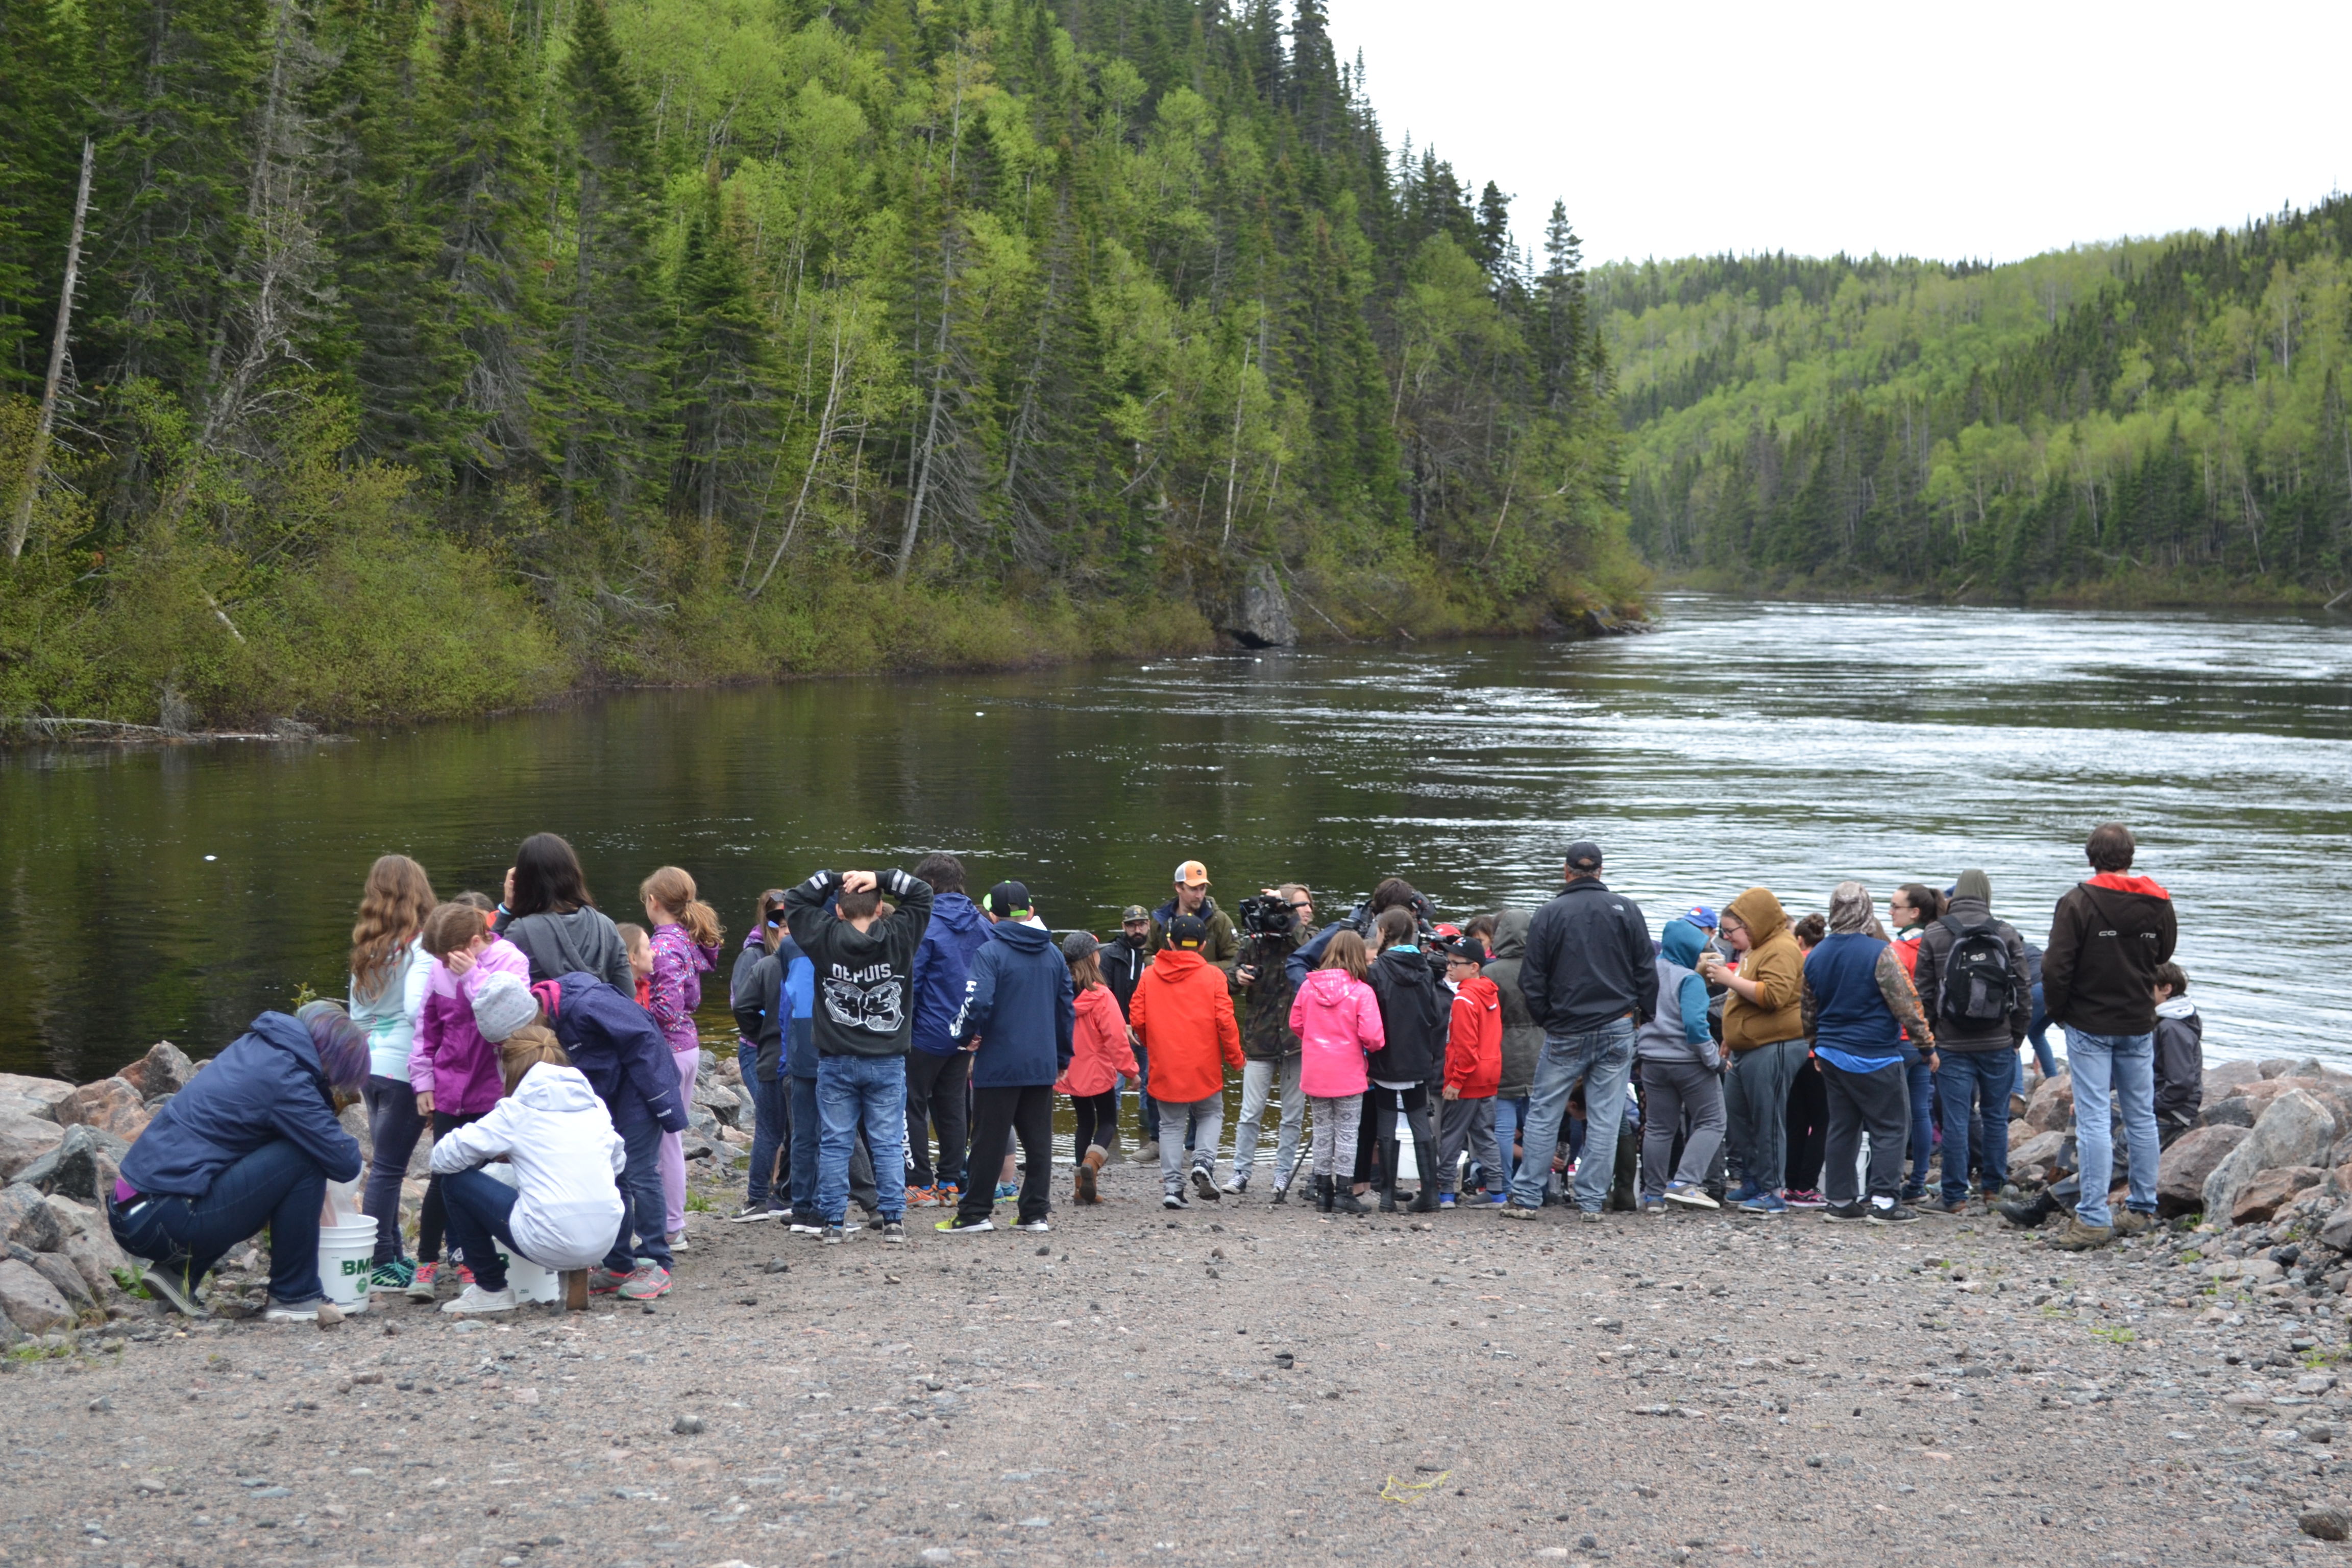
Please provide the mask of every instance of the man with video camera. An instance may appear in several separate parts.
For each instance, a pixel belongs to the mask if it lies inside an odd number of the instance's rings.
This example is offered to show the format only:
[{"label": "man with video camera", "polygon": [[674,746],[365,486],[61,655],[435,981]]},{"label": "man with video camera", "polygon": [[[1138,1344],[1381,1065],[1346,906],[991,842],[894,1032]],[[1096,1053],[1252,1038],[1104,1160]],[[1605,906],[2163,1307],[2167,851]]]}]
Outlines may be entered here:
[{"label": "man with video camera", "polygon": [[1287,958],[1309,940],[1313,910],[1311,894],[1302,884],[1286,883],[1240,903],[1240,950],[1231,985],[1245,1010],[1241,1032],[1244,1061],[1242,1097],[1232,1173],[1223,1190],[1236,1196],[1245,1192],[1253,1173],[1263,1113],[1279,1079],[1280,1110],[1271,1202],[1284,1204],[1296,1170],[1305,1109],[1300,1042],[1289,1026],[1289,1013],[1298,987],[1288,973]]},{"label": "man with video camera", "polygon": [[1402,878],[1391,877],[1381,880],[1368,900],[1355,906],[1348,914],[1326,926],[1293,951],[1285,963],[1294,989],[1304,983],[1307,973],[1320,963],[1332,937],[1341,930],[1351,930],[1372,943],[1374,924],[1381,914],[1390,908],[1403,908],[1412,915],[1418,928],[1426,932],[1433,928],[1435,907]]}]

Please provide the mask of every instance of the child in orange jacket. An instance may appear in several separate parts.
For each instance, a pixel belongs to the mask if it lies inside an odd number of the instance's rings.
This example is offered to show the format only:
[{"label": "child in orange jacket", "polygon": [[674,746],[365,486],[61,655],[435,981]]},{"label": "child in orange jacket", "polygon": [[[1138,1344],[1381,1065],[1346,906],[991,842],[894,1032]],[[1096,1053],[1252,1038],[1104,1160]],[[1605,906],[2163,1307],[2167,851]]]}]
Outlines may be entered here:
[{"label": "child in orange jacket", "polygon": [[1491,1207],[1505,1203],[1504,1169],[1496,1135],[1495,1108],[1501,1070],[1501,1016],[1498,986],[1481,973],[1490,956],[1475,938],[1464,938],[1446,946],[1447,979],[1455,987],[1445,1059],[1438,1170],[1440,1209],[1456,1206],[1457,1166],[1465,1146],[1486,1187],[1485,1202]]},{"label": "child in orange jacket", "polygon": [[1222,1201],[1213,1173],[1216,1150],[1223,1132],[1224,1070],[1245,1065],[1225,973],[1203,958],[1208,923],[1197,915],[1177,914],[1167,926],[1170,945],[1160,950],[1139,981],[1129,1004],[1129,1019],[1149,1056],[1150,1093],[1160,1112],[1160,1142],[1164,1209],[1189,1208],[1184,1191],[1184,1141],[1188,1121],[1198,1130],[1192,1175],[1195,1192],[1209,1202]]}]

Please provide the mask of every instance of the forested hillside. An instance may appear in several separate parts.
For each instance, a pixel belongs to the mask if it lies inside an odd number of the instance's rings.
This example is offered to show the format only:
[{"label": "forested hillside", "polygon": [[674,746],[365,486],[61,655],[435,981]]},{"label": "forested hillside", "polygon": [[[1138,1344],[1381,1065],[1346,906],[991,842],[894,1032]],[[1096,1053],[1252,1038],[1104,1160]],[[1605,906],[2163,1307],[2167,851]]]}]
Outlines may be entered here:
[{"label": "forested hillside", "polygon": [[[1278,582],[1309,636],[1536,624],[1641,594],[1616,501],[1619,434],[1575,236],[1563,211],[1523,250],[1491,184],[1481,198],[1430,151],[1385,146],[1357,64],[1336,59],[1316,0],[0,0],[0,483],[11,561],[0,563],[0,714],[367,716],[475,710],[597,679],[704,679],[810,669],[974,662],[1204,642],[1247,580]],[[89,182],[78,287],[45,445],[43,412],[87,145]]]},{"label": "forested hillside", "polygon": [[1937,591],[1954,595],[2093,601],[2330,599],[2352,582],[2352,441],[2342,380],[2352,347],[2352,198],[2336,197],[2241,229],[2074,249],[2006,266],[1764,256],[1595,268],[1591,288],[1629,432],[1626,501],[1636,542],[1652,563],[1689,580],[1773,591]]}]

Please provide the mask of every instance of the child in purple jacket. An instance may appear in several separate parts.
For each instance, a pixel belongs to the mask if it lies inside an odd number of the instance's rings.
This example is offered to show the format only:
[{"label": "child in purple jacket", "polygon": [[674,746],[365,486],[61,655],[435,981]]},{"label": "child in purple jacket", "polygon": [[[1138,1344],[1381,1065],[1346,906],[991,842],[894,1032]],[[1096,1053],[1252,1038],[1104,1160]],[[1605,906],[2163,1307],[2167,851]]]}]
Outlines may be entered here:
[{"label": "child in purple jacket", "polygon": [[[698,899],[693,878],[681,868],[663,866],[648,876],[640,886],[640,897],[652,930],[653,965],[646,1012],[670,1047],[678,1075],[680,1104],[690,1106],[700,1061],[700,1044],[694,1016],[701,998],[701,975],[714,968],[723,933],[712,908]],[[669,1245],[673,1250],[685,1250],[686,1173],[681,1134],[666,1134],[661,1150],[661,1171]]]},{"label": "child in purple jacket", "polygon": [[[499,1049],[481,1036],[474,1018],[473,999],[481,983],[491,974],[509,973],[529,984],[529,961],[520,949],[489,931],[490,902],[483,895],[468,893],[434,909],[424,926],[421,945],[433,961],[410,1059],[409,1077],[420,1117],[430,1120],[436,1140],[488,1113],[504,1093]],[[437,1176],[429,1180],[420,1212],[417,1269],[405,1293],[422,1302],[435,1300],[446,1217]]]}]

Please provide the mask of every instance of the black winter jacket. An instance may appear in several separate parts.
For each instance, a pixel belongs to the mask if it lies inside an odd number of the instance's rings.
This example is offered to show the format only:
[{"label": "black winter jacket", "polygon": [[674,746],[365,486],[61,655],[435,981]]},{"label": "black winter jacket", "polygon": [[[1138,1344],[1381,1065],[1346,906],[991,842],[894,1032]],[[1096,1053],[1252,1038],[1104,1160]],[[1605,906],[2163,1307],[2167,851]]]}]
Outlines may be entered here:
[{"label": "black winter jacket", "polygon": [[1132,943],[1123,932],[1099,946],[1097,956],[1106,984],[1118,1003],[1123,1017],[1128,1015],[1135,989],[1151,961],[1148,935],[1143,944]]},{"label": "black winter jacket", "polygon": [[1444,1066],[1449,1004],[1429,958],[1417,948],[1391,948],[1374,959],[1368,978],[1379,1005],[1385,1038],[1383,1048],[1367,1058],[1366,1069],[1370,1079],[1394,1083],[1429,1083],[1442,1077]]},{"label": "black winter jacket", "polygon": [[1591,1032],[1629,1016],[1637,1026],[1655,1016],[1657,982],[1654,949],[1642,911],[1632,900],[1611,890],[1598,879],[1579,879],[1535,913],[1529,924],[1519,982],[1531,1018],[1552,1037]]},{"label": "black winter jacket", "polygon": [[2053,1022],[2094,1036],[2129,1037],[2153,1033],[2156,1016],[2153,988],[2157,968],[2172,958],[2177,940],[2177,921],[2168,895],[2151,879],[2125,873],[2105,873],[2080,883],[2061,897],[2053,913],[2050,942],[2043,954],[2042,974],[2045,1008]]},{"label": "black winter jacket", "polygon": [[898,904],[894,913],[862,932],[838,917],[832,906],[843,882],[839,874],[823,870],[784,894],[791,937],[814,965],[815,1000],[814,1035],[818,1055],[850,1055],[873,1058],[905,1057],[910,1046],[913,1016],[911,981],[913,955],[928,928],[934,894],[929,884],[899,869],[876,873],[881,891]]}]

